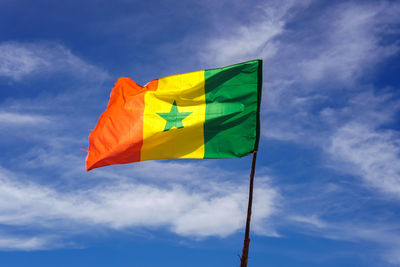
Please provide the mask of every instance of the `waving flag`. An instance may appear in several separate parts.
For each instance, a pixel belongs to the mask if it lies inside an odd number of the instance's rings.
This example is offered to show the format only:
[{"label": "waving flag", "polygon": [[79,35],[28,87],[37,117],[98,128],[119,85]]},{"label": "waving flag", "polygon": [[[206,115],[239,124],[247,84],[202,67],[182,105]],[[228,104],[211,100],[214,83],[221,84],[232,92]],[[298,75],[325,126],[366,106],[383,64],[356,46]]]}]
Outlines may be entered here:
[{"label": "waving flag", "polygon": [[245,156],[257,149],[260,129],[259,114],[261,97],[262,75],[262,60],[255,60],[225,67],[169,76],[151,81],[143,87],[137,84],[131,78],[119,78],[112,91],[107,109],[101,116],[96,126],[89,137],[89,146],[85,169],[89,170],[103,166],[149,160],[179,158],[235,158]]}]

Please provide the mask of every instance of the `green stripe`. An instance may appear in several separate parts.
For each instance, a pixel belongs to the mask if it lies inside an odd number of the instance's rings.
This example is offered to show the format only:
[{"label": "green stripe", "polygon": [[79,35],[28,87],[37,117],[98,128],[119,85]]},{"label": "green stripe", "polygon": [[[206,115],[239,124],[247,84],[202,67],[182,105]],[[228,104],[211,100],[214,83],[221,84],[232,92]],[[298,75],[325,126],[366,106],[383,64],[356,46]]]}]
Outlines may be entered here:
[{"label": "green stripe", "polygon": [[204,128],[204,137],[205,153],[204,158],[233,158],[245,156],[257,149],[258,145],[260,127],[259,118],[259,113],[261,97],[262,75],[262,60],[255,60],[222,68],[209,70],[205,70],[205,86],[206,112]]}]

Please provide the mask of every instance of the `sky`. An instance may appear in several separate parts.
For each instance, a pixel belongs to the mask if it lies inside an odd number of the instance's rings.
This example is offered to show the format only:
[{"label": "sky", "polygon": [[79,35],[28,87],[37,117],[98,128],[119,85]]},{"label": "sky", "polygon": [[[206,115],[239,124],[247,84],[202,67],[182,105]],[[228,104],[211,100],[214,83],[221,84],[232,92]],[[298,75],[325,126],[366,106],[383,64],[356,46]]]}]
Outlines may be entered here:
[{"label": "sky", "polygon": [[129,77],[143,85],[154,79],[169,75],[219,67],[254,59],[263,59],[263,92],[261,108],[261,136],[257,161],[249,259],[248,267],[279,266],[400,266],[400,3],[396,1],[321,1],[313,0],[229,1],[225,0],[179,1],[78,0],[56,1],[0,0],[0,266],[7,266],[238,266],[243,240],[251,158],[200,160],[165,160],[110,166],[86,172],[85,163],[88,136],[106,107],[112,87],[119,77]]}]

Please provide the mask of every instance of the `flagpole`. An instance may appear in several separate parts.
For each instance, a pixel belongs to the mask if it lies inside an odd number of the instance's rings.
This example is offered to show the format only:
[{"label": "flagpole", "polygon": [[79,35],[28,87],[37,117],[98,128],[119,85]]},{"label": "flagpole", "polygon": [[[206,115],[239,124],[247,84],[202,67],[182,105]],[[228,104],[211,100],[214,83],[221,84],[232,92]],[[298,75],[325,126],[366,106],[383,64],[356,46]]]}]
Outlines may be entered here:
[{"label": "flagpole", "polygon": [[250,229],[250,225],[252,209],[253,192],[253,188],[255,169],[257,153],[257,151],[254,151],[253,153],[252,168],[251,166],[250,178],[249,193],[248,206],[246,224],[244,243],[242,252],[242,256],[240,257],[241,261],[240,267],[247,267],[248,257],[250,239],[249,237]]}]

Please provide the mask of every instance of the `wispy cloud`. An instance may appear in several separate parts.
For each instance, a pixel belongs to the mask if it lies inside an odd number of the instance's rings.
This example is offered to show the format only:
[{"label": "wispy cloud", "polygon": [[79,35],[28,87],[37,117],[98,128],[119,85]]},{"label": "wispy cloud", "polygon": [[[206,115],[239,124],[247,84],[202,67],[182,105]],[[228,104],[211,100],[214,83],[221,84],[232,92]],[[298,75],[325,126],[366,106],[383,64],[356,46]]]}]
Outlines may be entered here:
[{"label": "wispy cloud", "polygon": [[0,250],[23,250],[27,251],[34,250],[38,250],[43,249],[49,246],[49,241],[47,238],[41,237],[27,237],[29,238],[22,237],[8,236],[0,235]]},{"label": "wispy cloud", "polygon": [[383,2],[376,4],[364,4],[344,3],[327,10],[326,14],[319,18],[320,27],[324,27],[324,32],[321,34],[323,38],[321,43],[312,45],[313,49],[308,58],[303,59],[299,66],[304,78],[310,81],[319,81],[323,80],[338,81],[352,84],[362,75],[370,69],[375,67],[377,63],[394,54],[399,50],[398,44],[382,44],[382,32],[390,32],[390,27],[394,25],[398,20],[397,14],[400,9],[400,5]]},{"label": "wispy cloud", "polygon": [[364,180],[366,186],[380,189],[382,193],[387,193],[389,197],[397,196],[400,191],[400,135],[399,131],[384,126],[396,122],[396,115],[400,108],[400,103],[397,99],[397,95],[382,93],[378,95],[374,94],[371,90],[366,91],[351,97],[347,104],[342,108],[323,110],[321,114],[325,121],[332,125],[332,130],[329,137],[323,147],[328,154],[334,161],[333,166],[342,172],[346,172],[357,176]]},{"label": "wispy cloud", "polygon": [[48,123],[51,121],[45,116],[28,114],[24,114],[7,112],[0,112],[0,125],[4,124],[9,125],[16,125],[20,124],[24,125],[31,124]]},{"label": "wispy cloud", "polygon": [[332,142],[329,151],[331,154],[341,161],[351,165],[351,172],[358,174],[362,177],[371,185],[395,196],[399,196],[400,190],[400,150],[399,133],[394,131],[384,130],[378,130],[372,129],[366,125],[354,123],[349,123],[338,130],[332,138]]},{"label": "wispy cloud", "polygon": [[[379,256],[384,262],[396,265],[397,266],[400,261],[398,254],[400,250],[400,233],[398,225],[385,222],[372,220],[368,221],[358,220],[354,218],[348,221],[329,220],[324,220],[315,215],[309,216],[294,216],[288,219],[290,220],[282,223],[288,223],[298,231],[309,235],[320,236],[328,239],[345,241],[350,242],[367,242],[375,244],[373,247],[375,251],[379,250]],[[366,247],[366,251],[370,250]]]},{"label": "wispy cloud", "polygon": [[275,38],[284,32],[285,24],[292,15],[292,9],[307,6],[309,1],[296,2],[296,1],[271,1],[265,5],[260,5],[257,13],[253,14],[254,18],[248,25],[235,24],[225,25],[220,30],[214,38],[210,38],[205,45],[204,50],[200,52],[199,56],[202,61],[210,65],[220,66],[258,58],[262,58],[266,59],[274,56],[279,48],[279,43]]},{"label": "wispy cloud", "polygon": [[[399,20],[394,11],[400,8],[398,4],[383,2],[377,5],[369,3],[352,3],[333,5],[316,14],[309,10],[305,11],[310,13],[307,19],[300,21],[304,27],[294,29],[289,17],[281,34],[275,37],[277,48],[273,56],[266,59],[265,63],[263,105],[263,131],[264,137],[286,141],[303,142],[311,139],[314,144],[324,143],[331,130],[339,126],[325,120],[318,111],[318,107],[329,106],[332,112],[351,102],[353,97],[366,89],[369,85],[364,84],[365,80],[371,80],[374,71],[380,63],[397,53],[400,45],[394,41],[382,42],[383,37],[391,34],[393,28]],[[334,112],[337,122],[344,123],[338,112]],[[334,106],[332,106],[332,99],[336,99]],[[307,138],[313,135],[313,139]]]},{"label": "wispy cloud", "polygon": [[289,217],[289,220],[291,220],[298,223],[303,223],[311,225],[314,227],[319,228],[324,228],[326,227],[326,223],[324,222],[319,218],[315,215],[308,216],[300,215],[293,215]]},{"label": "wispy cloud", "polygon": [[96,79],[104,79],[108,77],[107,73],[97,67],[86,62],[72,53],[71,51],[60,44],[51,42],[36,42],[32,43],[12,42],[4,42],[0,44],[0,76],[7,77],[17,82],[26,77],[38,76],[48,73],[56,73],[58,72],[69,73],[78,77],[85,78],[90,78],[90,75],[96,74]]}]

